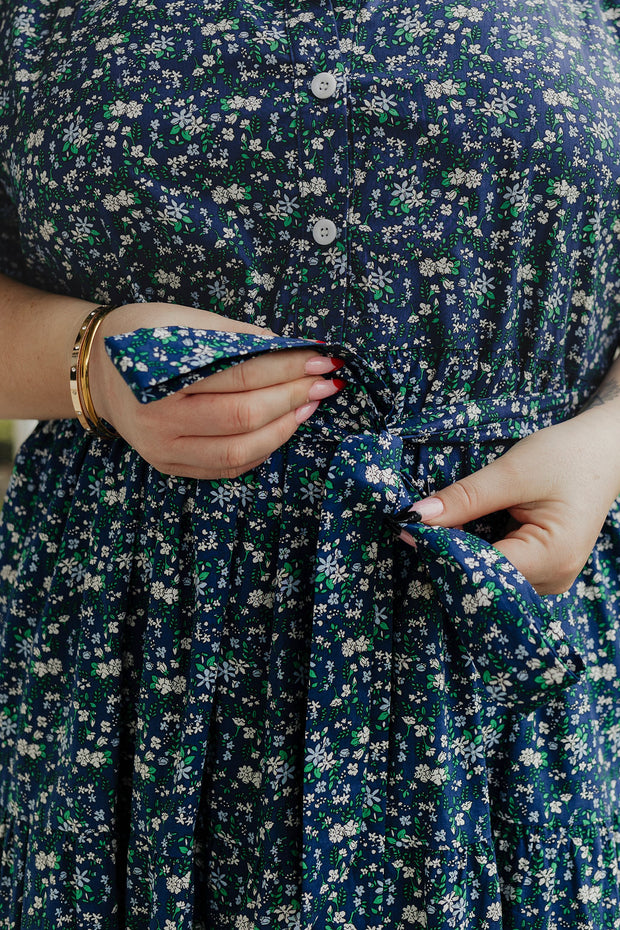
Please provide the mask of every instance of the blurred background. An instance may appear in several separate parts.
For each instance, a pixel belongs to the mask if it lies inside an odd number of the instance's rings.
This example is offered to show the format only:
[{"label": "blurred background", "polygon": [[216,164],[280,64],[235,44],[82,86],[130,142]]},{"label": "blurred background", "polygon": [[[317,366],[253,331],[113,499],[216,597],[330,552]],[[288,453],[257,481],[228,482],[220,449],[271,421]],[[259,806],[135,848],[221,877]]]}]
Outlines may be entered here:
[{"label": "blurred background", "polygon": [[36,421],[26,420],[14,421],[0,420],[0,506],[7,487],[11,471],[13,458],[19,446],[35,426]]}]

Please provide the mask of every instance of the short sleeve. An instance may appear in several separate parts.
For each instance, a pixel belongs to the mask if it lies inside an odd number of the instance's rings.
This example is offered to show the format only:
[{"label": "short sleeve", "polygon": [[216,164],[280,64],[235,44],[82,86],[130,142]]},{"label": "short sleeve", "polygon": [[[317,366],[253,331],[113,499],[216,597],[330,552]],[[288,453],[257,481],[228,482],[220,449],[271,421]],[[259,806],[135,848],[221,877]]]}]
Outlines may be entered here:
[{"label": "short sleeve", "polygon": [[0,180],[0,272],[18,280],[25,280],[26,268],[20,242],[19,226],[17,210],[11,200],[1,179]]},{"label": "short sleeve", "polygon": [[10,95],[8,89],[8,75],[11,57],[11,33],[7,20],[11,11],[11,4],[0,0],[0,272],[23,281],[27,272],[20,243],[19,222],[18,212],[7,187],[8,180],[7,123],[7,116],[10,111]]}]

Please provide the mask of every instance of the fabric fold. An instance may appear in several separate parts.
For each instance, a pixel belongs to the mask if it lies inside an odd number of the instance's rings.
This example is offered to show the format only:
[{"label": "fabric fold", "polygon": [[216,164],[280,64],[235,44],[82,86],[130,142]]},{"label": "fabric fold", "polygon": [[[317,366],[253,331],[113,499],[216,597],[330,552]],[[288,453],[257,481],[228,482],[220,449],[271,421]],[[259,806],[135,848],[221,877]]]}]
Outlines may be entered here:
[{"label": "fabric fold", "polygon": [[571,644],[563,640],[559,620],[530,584],[499,550],[473,535],[456,529],[411,524],[406,528],[415,538],[418,552],[425,562],[437,596],[451,619],[464,649],[484,682],[491,699],[526,714],[552,699],[558,692],[575,683],[584,668],[583,659]]},{"label": "fabric fold", "polygon": [[[422,524],[404,524],[419,543],[419,556],[425,561],[438,596],[492,698],[527,713],[576,681],[584,663],[570,644],[554,640],[554,630],[560,629],[544,600],[499,551],[474,535],[451,528],[429,527]],[[417,496],[404,486],[400,469],[403,440],[419,441],[418,428],[427,429],[423,410],[390,422],[391,413],[372,392],[375,376],[364,359],[344,345],[318,343],[307,339],[171,327],[138,330],[106,339],[109,356],[142,404],[167,396],[203,378],[258,355],[288,349],[312,347],[326,354],[339,355],[345,362],[345,377],[369,396],[376,435],[366,431],[369,423],[361,423],[359,433],[344,434],[334,429],[334,437],[342,442],[333,466],[346,472],[340,506],[350,521],[350,482],[371,488],[370,494],[379,505],[378,521],[385,520],[389,526],[391,516],[414,503]],[[314,428],[311,420],[306,428]]]},{"label": "fabric fold", "polygon": [[140,402],[145,403],[165,397],[203,378],[261,354],[280,350],[317,347],[317,343],[308,339],[261,336],[249,333],[188,329],[180,327],[163,327],[154,329],[144,328],[105,339],[108,354]]},{"label": "fabric fold", "polygon": [[[419,411],[394,411],[365,361],[343,346],[327,346],[306,340],[170,328],[140,331],[106,339],[110,357],[141,402],[147,403],[260,353],[312,346],[345,359],[347,381],[364,398],[359,417],[319,417],[302,428],[331,440],[331,458],[320,506],[320,523],[314,567],[313,613],[306,718],[303,802],[304,846],[302,856],[304,926],[321,926],[337,912],[352,908],[367,871],[381,872],[387,839],[388,734],[385,728],[391,697],[393,574],[390,569],[395,545],[395,519],[418,498],[402,469],[403,443],[420,441],[427,425]],[[484,683],[489,701],[526,715],[577,681],[583,662],[573,646],[561,638],[559,624],[544,600],[499,550],[469,532],[405,523],[416,544],[412,560],[427,573],[451,636],[459,642],[464,664]],[[346,574],[342,565],[344,541],[350,556]],[[333,817],[333,798],[339,798],[339,821]]]}]

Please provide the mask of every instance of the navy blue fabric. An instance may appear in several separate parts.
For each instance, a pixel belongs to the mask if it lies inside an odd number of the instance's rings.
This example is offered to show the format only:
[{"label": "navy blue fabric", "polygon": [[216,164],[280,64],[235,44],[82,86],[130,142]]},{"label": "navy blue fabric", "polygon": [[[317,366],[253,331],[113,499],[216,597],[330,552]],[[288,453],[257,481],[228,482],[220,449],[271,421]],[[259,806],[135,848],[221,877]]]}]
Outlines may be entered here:
[{"label": "navy blue fabric", "polygon": [[[22,5],[0,0],[0,270],[47,290],[96,301],[181,303],[276,331],[266,337],[170,325],[117,335],[107,342],[112,360],[141,403],[147,403],[258,353],[305,346],[343,358],[345,385],[260,466],[234,480],[198,481],[158,474],[125,442],[87,437],[75,421],[42,422],[19,453],[0,526],[0,929],[9,930],[258,930],[265,927],[301,930],[617,930],[620,912],[618,786],[620,743],[620,507],[615,501],[586,566],[565,595],[541,598],[492,544],[506,531],[507,513],[497,511],[458,530],[407,524],[403,509],[501,455],[523,437],[574,416],[607,372],[620,336],[620,46],[617,9],[602,0],[490,0],[486,3],[228,0],[30,0]],[[336,79],[332,97],[316,97],[312,78],[326,70]],[[317,243],[314,228],[328,218],[335,226],[333,242]],[[415,545],[397,537],[404,525]]]}]

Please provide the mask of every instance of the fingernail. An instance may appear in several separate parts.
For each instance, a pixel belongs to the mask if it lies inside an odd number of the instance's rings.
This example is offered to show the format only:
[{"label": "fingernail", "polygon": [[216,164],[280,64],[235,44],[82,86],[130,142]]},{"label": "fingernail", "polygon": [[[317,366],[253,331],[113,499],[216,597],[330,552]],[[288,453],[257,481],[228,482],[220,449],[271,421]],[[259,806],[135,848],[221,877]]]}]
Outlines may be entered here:
[{"label": "fingernail", "polygon": [[310,417],[316,410],[319,404],[318,400],[301,406],[295,410],[295,418],[298,424],[302,423]]},{"label": "fingernail", "polygon": [[402,531],[398,534],[398,538],[402,540],[414,548],[417,548],[416,542],[413,538],[407,531]]},{"label": "fingernail", "polygon": [[325,374],[337,370],[343,366],[344,362],[340,359],[322,356],[316,356],[308,361],[305,366],[305,374]]},{"label": "fingernail", "polygon": [[442,514],[444,510],[444,506],[441,500],[437,497],[429,497],[417,501],[411,509],[411,513],[412,517],[411,522],[419,522],[428,519],[434,518]]},{"label": "fingernail", "polygon": [[308,399],[312,401],[324,399],[338,392],[344,386],[345,382],[340,378],[326,380],[322,379],[314,383],[311,387],[308,393]]}]

